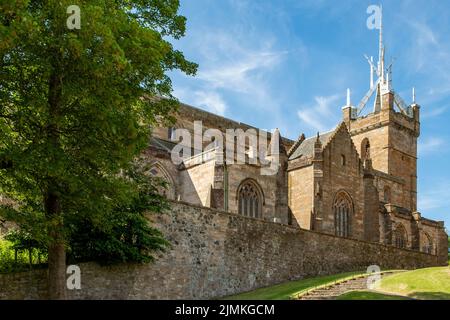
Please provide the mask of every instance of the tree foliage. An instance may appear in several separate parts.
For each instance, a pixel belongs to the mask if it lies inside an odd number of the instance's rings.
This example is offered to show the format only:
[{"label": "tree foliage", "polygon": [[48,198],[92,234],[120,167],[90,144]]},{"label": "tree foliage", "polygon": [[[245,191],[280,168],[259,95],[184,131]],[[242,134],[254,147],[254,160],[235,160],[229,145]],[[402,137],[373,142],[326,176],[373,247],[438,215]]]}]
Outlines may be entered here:
[{"label": "tree foliage", "polygon": [[160,231],[148,224],[148,213],[160,213],[169,208],[166,198],[158,194],[157,190],[159,186],[164,187],[165,181],[150,180],[136,166],[127,171],[126,188],[130,194],[126,201],[121,203],[111,211],[105,213],[105,217],[110,223],[102,225],[96,225],[88,217],[72,216],[66,222],[70,230],[68,238],[68,254],[70,262],[96,261],[102,264],[110,264],[124,262],[142,263],[153,261],[152,252],[159,250],[164,250],[169,244],[164,238]]},{"label": "tree foliage", "polygon": [[[166,118],[176,107],[168,71],[177,70],[193,76],[197,66],[184,58],[182,52],[175,50],[169,40],[178,39],[185,34],[185,18],[178,14],[179,0],[96,0],[76,1],[81,11],[81,29],[68,30],[67,25],[67,7],[75,3],[71,0],[5,0],[0,3],[0,164],[0,192],[15,204],[2,206],[0,214],[17,223],[38,242],[49,246],[50,289],[62,284],[64,251],[75,218],[86,223],[75,228],[89,228],[105,236],[117,233],[117,224],[142,222],[139,215],[134,215],[131,199],[138,200],[134,205],[144,204],[130,186],[130,181],[122,172],[129,169],[133,159],[147,146],[152,126],[159,118]],[[143,247],[153,248],[146,242]],[[120,209],[127,218],[120,216]]]}]

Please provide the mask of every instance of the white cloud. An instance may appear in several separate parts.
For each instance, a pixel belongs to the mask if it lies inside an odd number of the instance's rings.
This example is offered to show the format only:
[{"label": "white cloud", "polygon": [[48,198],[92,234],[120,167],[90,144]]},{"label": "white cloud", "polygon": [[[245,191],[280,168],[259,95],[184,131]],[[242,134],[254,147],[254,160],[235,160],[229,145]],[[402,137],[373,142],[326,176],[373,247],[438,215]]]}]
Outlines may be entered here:
[{"label": "white cloud", "polygon": [[194,103],[196,106],[204,108],[209,111],[213,113],[218,114],[224,116],[227,106],[220,94],[216,92],[212,91],[208,92],[200,91],[196,91],[194,94]]},{"label": "white cloud", "polygon": [[298,110],[297,114],[301,121],[308,127],[315,130],[320,131],[327,131],[336,125],[339,120],[337,116],[339,107],[338,100],[342,98],[342,95],[335,94],[330,96],[319,96],[314,98],[314,104],[310,107],[302,107]]},{"label": "white cloud", "polygon": [[447,106],[442,106],[444,107],[440,107],[431,109],[426,109],[426,111],[422,114],[421,118],[424,119],[435,117],[440,115],[446,112],[447,110]]},{"label": "white cloud", "polygon": [[412,38],[411,45],[408,51],[409,66],[415,67],[415,72],[421,73],[423,81],[426,85],[425,95],[420,102],[427,105],[433,104],[450,95],[450,47],[447,40],[447,34],[438,31],[425,22],[414,19],[406,19],[405,21],[412,29],[410,33]]},{"label": "white cloud", "polygon": [[434,183],[432,188],[426,189],[418,193],[418,209],[422,211],[428,211],[436,209],[445,208],[450,206],[450,199],[448,196],[448,191],[450,188],[450,184],[447,182],[443,183],[442,182]]},{"label": "white cloud", "polygon": [[417,39],[419,45],[438,45],[439,42],[436,34],[435,33],[427,24],[419,22],[415,20],[409,20],[410,24],[414,27],[417,32],[416,32],[415,36]]},{"label": "white cloud", "polygon": [[428,211],[428,210],[432,210],[438,208],[442,206],[442,199],[439,195],[435,193],[436,194],[420,194],[419,197],[418,202],[418,206],[419,210]]},{"label": "white cloud", "polygon": [[[283,97],[273,89],[273,77],[278,75],[277,70],[287,57],[288,51],[275,49],[275,38],[268,35],[253,37],[245,30],[235,26],[232,30],[199,30],[189,43],[195,51],[198,56],[196,61],[200,61],[199,69],[196,77],[187,81],[182,85],[176,85],[174,95],[182,101],[195,106],[205,108],[212,112],[226,115],[237,113],[232,106],[245,106],[245,110],[239,110],[243,117],[248,117],[248,112],[256,112],[260,115],[264,113],[271,114],[270,121],[274,127],[286,127],[286,115],[282,112],[283,102]],[[243,121],[252,122],[247,119]]]},{"label": "white cloud", "polygon": [[207,91],[226,92],[232,94],[245,102],[252,102],[252,105],[248,105],[249,108],[260,108],[266,110],[272,110],[277,104],[269,84],[270,80],[270,72],[274,70],[283,60],[286,51],[278,51],[273,48],[274,41],[269,37],[255,44],[251,43],[244,33],[238,32],[233,34],[216,31],[207,31],[202,34],[202,39],[197,43],[198,51],[202,56],[202,61],[198,73],[197,78],[201,84],[201,91]]},{"label": "white cloud", "polygon": [[179,87],[174,90],[174,95],[182,102],[198,107],[202,108],[210,112],[223,116],[227,109],[227,104],[221,94],[212,90],[208,91],[196,90],[191,90],[187,88],[179,88]]},{"label": "white cloud", "polygon": [[275,66],[279,62],[282,53],[270,52],[246,52],[238,61],[234,61],[216,64],[211,65],[198,73],[198,78],[205,81],[213,88],[219,88],[247,94],[255,93],[259,96],[261,96],[261,91],[264,91],[264,86],[262,86],[260,81],[262,73],[266,72]]},{"label": "white cloud", "polygon": [[429,154],[435,151],[443,149],[442,148],[443,145],[444,147],[445,142],[443,139],[435,137],[430,137],[423,141],[419,141],[418,146],[418,151],[420,156],[424,156]]},{"label": "white cloud", "polygon": [[407,22],[412,30],[412,34],[414,35],[413,50],[411,50],[409,54],[411,59],[414,63],[413,65],[417,71],[426,70],[429,66],[431,61],[430,60],[431,56],[437,57],[442,48],[434,31],[426,23],[414,20],[409,20],[408,18]]}]

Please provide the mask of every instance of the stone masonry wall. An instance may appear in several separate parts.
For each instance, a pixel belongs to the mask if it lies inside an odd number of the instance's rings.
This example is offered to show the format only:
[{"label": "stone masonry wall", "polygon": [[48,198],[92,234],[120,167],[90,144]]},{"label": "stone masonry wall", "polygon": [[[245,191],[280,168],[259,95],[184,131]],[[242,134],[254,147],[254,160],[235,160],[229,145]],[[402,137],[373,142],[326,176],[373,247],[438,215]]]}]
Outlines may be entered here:
[{"label": "stone masonry wall", "polygon": [[301,228],[310,230],[312,228],[311,223],[311,213],[313,209],[314,179],[313,166],[310,165],[305,167],[289,171],[289,205],[295,221]]},{"label": "stone masonry wall", "polygon": [[[342,191],[348,193],[352,200],[353,208],[350,223],[350,237],[357,239],[364,239],[364,218],[365,198],[363,180],[363,174],[358,153],[345,126],[341,126],[335,133],[334,137],[330,139],[328,145],[324,147],[323,156],[324,162],[323,169],[322,198],[321,196],[322,210],[322,231],[331,234],[335,234],[335,219],[333,207],[336,195]],[[346,163],[342,163],[342,156],[344,157]]]},{"label": "stone masonry wall", "polygon": [[[81,264],[81,290],[69,291],[69,299],[205,299],[221,297],[279,283],[290,280],[349,271],[364,270],[370,265],[377,264],[383,269],[408,269],[438,265],[445,261],[437,256],[383,245],[348,239],[308,231],[285,225],[247,218],[202,207],[195,207],[173,201],[171,212],[161,216],[152,216],[157,225],[166,235],[173,245],[173,249],[157,256],[155,264],[137,265],[123,265],[111,267],[100,267],[93,263]],[[47,298],[46,270],[8,275],[0,275],[0,299],[43,299]]]}]

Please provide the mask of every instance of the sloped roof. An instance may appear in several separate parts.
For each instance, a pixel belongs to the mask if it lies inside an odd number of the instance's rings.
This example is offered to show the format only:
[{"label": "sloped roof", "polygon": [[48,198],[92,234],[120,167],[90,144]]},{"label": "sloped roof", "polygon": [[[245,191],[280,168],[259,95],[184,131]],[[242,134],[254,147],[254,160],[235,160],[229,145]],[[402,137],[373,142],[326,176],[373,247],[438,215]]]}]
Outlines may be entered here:
[{"label": "sloped roof", "polygon": [[[312,156],[314,152],[314,145],[317,138],[317,136],[316,136],[305,139],[291,155],[288,160],[293,160],[301,157],[305,157]],[[319,135],[319,139],[324,147],[329,141],[336,129],[333,130]]]},{"label": "sloped roof", "polygon": [[155,148],[169,152],[174,148],[177,143],[165,140],[155,137],[151,137],[150,144],[150,146],[155,147]]},{"label": "sloped roof", "polygon": [[[178,143],[179,142],[175,142],[166,140],[156,137],[152,136],[150,140],[150,147],[153,147],[157,149],[165,151],[169,153],[173,150],[173,149]],[[196,152],[194,151],[197,151],[197,153],[201,153],[202,151],[197,150],[192,147],[189,149],[191,150],[191,154],[195,154]]]},{"label": "sloped roof", "polygon": [[[263,130],[254,126],[238,121],[227,118],[222,116],[184,103],[180,103],[177,116],[183,119],[201,121],[203,122],[203,126],[205,127],[218,129],[224,132],[227,129],[237,129],[239,128],[244,130],[253,129],[259,131],[263,131],[267,132],[267,136],[270,141],[272,134],[270,131]],[[288,138],[281,136],[281,140],[285,148],[290,148],[294,143],[294,141]]]}]

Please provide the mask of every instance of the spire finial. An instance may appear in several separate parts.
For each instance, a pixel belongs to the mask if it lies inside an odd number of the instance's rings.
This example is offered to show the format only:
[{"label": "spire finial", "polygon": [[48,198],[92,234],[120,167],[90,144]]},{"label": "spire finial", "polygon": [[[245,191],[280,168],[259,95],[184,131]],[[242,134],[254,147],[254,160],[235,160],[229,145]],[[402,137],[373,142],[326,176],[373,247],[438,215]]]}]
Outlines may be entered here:
[{"label": "spire finial", "polygon": [[412,100],[413,104],[416,104],[416,96],[415,87],[413,87],[412,90]]},{"label": "spire finial", "polygon": [[317,136],[316,140],[314,144],[315,148],[321,148],[322,144],[322,143],[320,139],[320,134],[321,133],[317,132]]},{"label": "spire finial", "polygon": [[382,11],[382,6],[380,3],[380,17],[379,36],[379,60],[378,64],[379,70],[379,77],[380,75],[382,81],[384,82],[384,55],[383,36],[383,30]]},{"label": "spire finial", "polygon": [[372,89],[374,85],[374,71],[373,56],[371,56],[370,61],[370,89]]},{"label": "spire finial", "polygon": [[347,101],[346,105],[347,107],[351,107],[351,93],[350,88],[347,88]]}]

